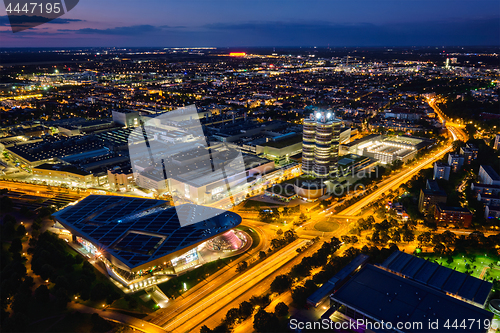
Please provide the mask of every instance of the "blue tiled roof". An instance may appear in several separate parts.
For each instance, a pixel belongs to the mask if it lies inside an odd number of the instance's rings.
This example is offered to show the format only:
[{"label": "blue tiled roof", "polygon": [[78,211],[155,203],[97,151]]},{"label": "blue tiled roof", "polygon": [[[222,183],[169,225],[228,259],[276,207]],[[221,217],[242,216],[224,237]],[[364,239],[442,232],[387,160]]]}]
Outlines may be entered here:
[{"label": "blue tiled roof", "polygon": [[[205,240],[230,229],[241,223],[241,217],[234,213],[216,209],[188,204],[175,207],[168,206],[168,202],[160,200],[115,196],[91,195],[73,206],[69,206],[53,215],[60,223],[76,234],[81,236],[117,258],[131,268],[135,267]],[[178,214],[196,214],[198,209],[208,209],[216,211],[218,215],[197,223],[185,226],[180,225]]]}]

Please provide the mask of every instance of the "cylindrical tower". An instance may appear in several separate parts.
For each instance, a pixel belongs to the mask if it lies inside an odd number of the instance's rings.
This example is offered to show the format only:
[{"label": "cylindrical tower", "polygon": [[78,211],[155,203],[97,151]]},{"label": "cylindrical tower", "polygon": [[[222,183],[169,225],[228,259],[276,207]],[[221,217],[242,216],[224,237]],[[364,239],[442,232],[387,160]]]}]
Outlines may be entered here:
[{"label": "cylindrical tower", "polygon": [[331,112],[316,112],[308,118],[304,120],[303,131],[302,170],[304,174],[312,175],[319,178],[328,178],[330,174],[337,170],[340,134],[341,120],[335,119]]},{"label": "cylindrical tower", "polygon": [[302,160],[302,170],[304,174],[312,175],[314,168],[314,161],[315,141],[316,125],[316,121],[313,115],[310,116],[312,118],[304,119],[303,126],[303,137]]},{"label": "cylindrical tower", "polygon": [[324,112],[322,112],[317,114],[317,120],[315,141],[314,164],[314,170],[313,174],[317,177],[321,178],[325,178],[329,176],[330,169],[332,150],[333,128],[333,123],[329,120]]}]

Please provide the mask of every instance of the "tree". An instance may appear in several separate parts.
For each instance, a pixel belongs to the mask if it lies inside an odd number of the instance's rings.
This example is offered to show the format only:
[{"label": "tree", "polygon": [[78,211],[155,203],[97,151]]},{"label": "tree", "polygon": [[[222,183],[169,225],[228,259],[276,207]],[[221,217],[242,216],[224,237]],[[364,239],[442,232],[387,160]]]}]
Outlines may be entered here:
[{"label": "tree", "polygon": [[20,253],[22,251],[23,245],[22,247],[22,242],[20,238],[14,238],[11,243],[10,248],[9,246],[9,251],[14,254],[16,253]]},{"label": "tree", "polygon": [[437,254],[441,255],[445,253],[446,247],[441,243],[439,243],[435,245],[433,249],[434,253]]},{"label": "tree", "polygon": [[412,242],[415,238],[415,236],[413,230],[409,229],[406,229],[403,234],[403,241],[408,242]]},{"label": "tree", "polygon": [[395,231],[394,231],[392,236],[391,239],[394,243],[398,243],[401,242],[401,233],[397,230]]},{"label": "tree", "polygon": [[276,305],[275,309],[275,313],[278,317],[282,317],[288,315],[288,312],[289,308],[284,302],[280,302]]},{"label": "tree", "polygon": [[22,237],[26,235],[26,230],[25,226],[21,224],[21,225],[18,226],[16,230],[17,236],[22,238]]},{"label": "tree", "polygon": [[239,310],[238,308],[232,308],[228,310],[226,314],[225,321],[228,326],[230,326],[234,325],[239,317],[240,317]]},{"label": "tree", "polygon": [[267,256],[265,252],[266,251],[259,251],[259,259],[265,259]]},{"label": "tree", "polygon": [[283,232],[279,227],[276,232],[277,235],[279,236],[283,235]]},{"label": "tree", "polygon": [[280,294],[288,290],[291,286],[292,281],[290,277],[287,275],[278,275],[271,284],[270,288],[272,292],[275,292]]},{"label": "tree", "polygon": [[[9,240],[14,236],[16,232],[15,225],[16,221],[14,217],[10,215],[5,215],[3,219],[3,224],[1,228],[1,231],[0,235],[3,241],[4,240]],[[0,211],[2,211],[1,208]]]},{"label": "tree", "polygon": [[213,332],[212,330],[205,325],[203,325],[200,329],[200,333],[209,333]]},{"label": "tree", "polygon": [[284,234],[284,236],[285,240],[289,243],[293,242],[297,237],[295,231],[293,230],[287,230]]},{"label": "tree", "polygon": [[262,308],[255,314],[254,318],[254,322],[253,326],[256,331],[259,332],[274,332],[277,327],[278,327],[279,323],[279,322],[276,316],[267,312],[263,309]]},{"label": "tree", "polygon": [[40,285],[35,291],[34,295],[37,302],[44,304],[44,303],[48,303],[50,299],[49,296],[50,296],[49,291],[46,285]]},{"label": "tree", "polygon": [[62,309],[66,309],[68,301],[69,303],[70,301],[70,299],[67,292],[65,288],[59,288],[56,292],[56,304],[58,308]]},{"label": "tree", "polygon": [[443,242],[444,243],[449,246],[454,244],[454,243],[456,239],[456,234],[448,230],[447,230],[441,234],[441,238]]},{"label": "tree", "polygon": [[342,242],[336,237],[332,237],[330,243],[332,251],[334,252],[341,246]]},{"label": "tree", "polygon": [[417,237],[417,241],[421,244],[426,244],[430,243],[432,238],[432,234],[429,232],[424,232]]},{"label": "tree", "polygon": [[247,301],[243,301],[239,306],[239,313],[241,318],[244,319],[245,319],[252,315],[253,311],[253,307],[251,303]]},{"label": "tree", "polygon": [[302,213],[299,215],[299,219],[302,223],[303,222],[307,220],[307,217],[305,213],[304,212],[300,212]]},{"label": "tree", "polygon": [[246,261],[244,261],[240,262],[237,266],[236,271],[239,273],[245,271],[248,267],[248,265]]},{"label": "tree", "polygon": [[104,300],[106,297],[108,293],[108,288],[105,284],[101,282],[97,282],[92,288],[90,292],[90,299],[93,301],[97,301]]},{"label": "tree", "polygon": [[92,331],[95,332],[106,332],[112,329],[112,325],[107,321],[96,313],[91,314],[91,321],[93,325]]}]

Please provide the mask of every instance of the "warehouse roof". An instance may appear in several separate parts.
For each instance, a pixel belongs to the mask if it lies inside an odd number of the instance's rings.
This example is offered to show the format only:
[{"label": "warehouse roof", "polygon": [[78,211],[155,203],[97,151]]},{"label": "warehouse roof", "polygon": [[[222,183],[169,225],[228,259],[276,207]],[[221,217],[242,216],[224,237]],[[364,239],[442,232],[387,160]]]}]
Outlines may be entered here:
[{"label": "warehouse roof", "polygon": [[[339,302],[365,315],[380,321],[389,322],[395,325],[399,322],[423,323],[422,330],[416,327],[404,330],[404,332],[429,332],[428,323],[438,321],[440,326],[437,332],[446,331],[444,325],[447,321],[451,326],[456,319],[460,323],[465,318],[479,322],[492,319],[493,314],[481,308],[447,295],[439,291],[407,278],[402,277],[372,265],[368,265],[363,268],[334,294],[330,296],[332,300]],[[453,333],[470,332],[469,326],[453,328]],[[485,332],[488,330],[482,328],[476,332]]]}]

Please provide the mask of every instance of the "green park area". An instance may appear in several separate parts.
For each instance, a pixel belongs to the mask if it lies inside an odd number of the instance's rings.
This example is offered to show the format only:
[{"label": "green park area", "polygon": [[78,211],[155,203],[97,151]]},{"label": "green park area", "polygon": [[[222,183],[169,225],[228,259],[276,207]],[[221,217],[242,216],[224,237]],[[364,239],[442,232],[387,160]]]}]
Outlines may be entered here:
[{"label": "green park area", "polygon": [[449,256],[443,255],[424,255],[423,258],[433,261],[445,267],[456,270],[460,272],[467,273],[474,277],[489,281],[500,280],[500,267],[499,263],[500,258],[497,256],[493,257],[483,253],[477,253],[473,254],[461,254]]},{"label": "green park area", "polygon": [[224,267],[230,264],[234,260],[239,257],[237,255],[236,257],[221,259],[205,264],[195,269],[189,271],[177,277],[175,277],[165,282],[157,285],[164,292],[167,297],[172,298],[176,298],[180,296],[185,292],[197,285],[200,282]]},{"label": "green park area", "polygon": [[321,221],[314,225],[314,228],[319,231],[326,232],[332,232],[338,229],[340,225],[336,222]]},{"label": "green park area", "polygon": [[241,225],[236,228],[243,231],[249,235],[252,239],[252,245],[249,250],[250,250],[256,247],[260,242],[260,237],[258,233],[251,228]]}]

